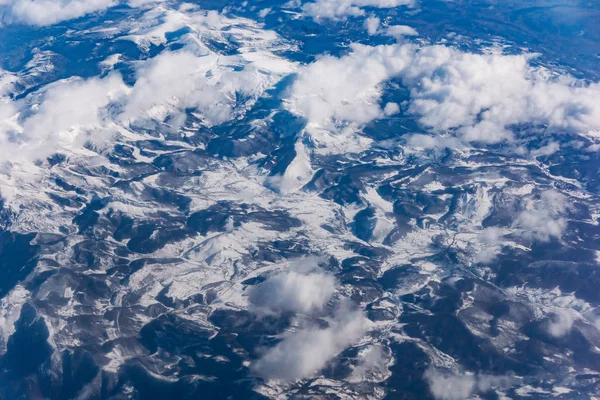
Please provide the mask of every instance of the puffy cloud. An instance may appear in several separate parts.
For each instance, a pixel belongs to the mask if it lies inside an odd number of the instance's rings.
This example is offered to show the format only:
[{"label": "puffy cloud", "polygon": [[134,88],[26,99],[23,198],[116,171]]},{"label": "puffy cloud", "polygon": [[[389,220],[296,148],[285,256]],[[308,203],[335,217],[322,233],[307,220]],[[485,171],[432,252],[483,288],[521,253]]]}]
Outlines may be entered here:
[{"label": "puffy cloud", "polygon": [[437,400],[463,400],[469,398],[474,394],[487,392],[492,389],[501,389],[509,386],[514,382],[514,378],[484,375],[458,374],[453,374],[447,371],[442,371],[431,368],[425,372],[425,378],[429,385],[430,391]]},{"label": "puffy cloud", "polygon": [[[143,48],[151,43],[156,45],[166,42],[166,33],[186,29],[191,32],[180,39],[186,46],[177,52],[165,52],[140,64],[136,72],[137,79],[121,119],[128,121],[151,119],[161,121],[169,117],[171,125],[176,128],[185,118],[186,110],[195,110],[208,126],[217,124],[233,118],[233,110],[255,100],[280,79],[294,70],[294,64],[272,53],[271,49],[281,47],[280,38],[273,32],[257,28],[255,22],[244,19],[230,19],[214,11],[206,12],[183,4],[177,11],[160,6],[145,13],[140,24],[141,28],[130,31],[124,38],[133,41]],[[199,37],[209,37],[217,41],[233,40],[240,45],[240,54],[226,56],[216,52],[197,39]]]},{"label": "puffy cloud", "polygon": [[290,90],[288,102],[291,109],[307,118],[308,123],[333,129],[332,123],[337,121],[364,124],[382,116],[383,112],[378,102],[381,95],[380,85],[392,77],[400,73],[409,65],[414,53],[414,48],[410,46],[385,45],[373,47],[354,44],[349,54],[340,58],[324,56],[300,71]]},{"label": "puffy cloud", "polygon": [[117,4],[117,0],[13,0],[10,0],[0,5],[6,11],[5,22],[16,22],[39,26],[51,25],[60,22],[81,17],[88,14],[99,11],[104,10]]},{"label": "puffy cloud", "polygon": [[133,8],[142,7],[154,4],[155,3],[160,3],[164,1],[165,0],[128,0],[127,4],[131,7]]},{"label": "puffy cloud", "polygon": [[334,293],[336,288],[336,283],[335,279],[332,275],[316,270],[310,272],[304,273],[300,271],[287,270],[272,277],[252,289],[250,293],[250,302],[260,310],[279,313],[282,312],[294,312],[309,313],[315,311],[321,310],[330,299]]},{"label": "puffy cloud", "polygon": [[388,102],[385,106],[383,110],[383,111],[386,116],[390,116],[396,114],[400,112],[400,108],[398,104],[393,102]]},{"label": "puffy cloud", "polygon": [[[263,356],[252,364],[253,372],[268,379],[287,381],[309,377],[321,370],[326,364],[344,349],[358,340],[365,332],[366,319],[360,311],[350,309],[346,303],[334,310],[326,328],[300,324],[298,328],[285,336],[282,341],[266,351]],[[251,290],[249,297],[255,311],[259,313],[265,312],[270,313],[298,312],[308,314],[320,312],[331,298],[336,289],[336,281],[333,276],[318,269],[318,258],[306,258],[291,264],[288,270],[275,275]]]},{"label": "puffy cloud", "polygon": [[413,48],[393,45],[372,47],[354,44],[350,53],[340,58],[326,55],[299,71],[295,80],[289,89],[285,101],[286,106],[289,110],[306,118],[307,122],[306,131],[310,134],[312,142],[322,151],[328,153],[360,152],[370,145],[370,141],[356,133],[365,124],[385,115],[379,103],[381,96],[381,85],[391,77],[401,72],[410,61]]},{"label": "puffy cloud", "polygon": [[137,71],[137,79],[124,111],[122,118],[129,120],[149,118],[161,121],[168,117],[173,118],[189,109],[197,110],[208,125],[218,124],[230,119],[233,111],[240,99],[244,102],[255,100],[267,89],[279,80],[282,76],[278,71],[269,70],[247,60],[240,56],[223,56],[215,54],[198,55],[184,50],[175,52],[167,52],[145,62]]},{"label": "puffy cloud", "polygon": [[479,251],[474,257],[474,261],[477,262],[487,263],[493,261],[500,252],[501,248],[500,245],[502,242],[502,238],[504,234],[502,230],[498,228],[493,227],[489,227],[481,230],[480,240],[482,247]]},{"label": "puffy cloud", "polygon": [[365,14],[364,7],[385,8],[392,8],[402,6],[413,6],[413,0],[318,0],[315,2],[305,4],[302,9],[305,15],[310,16],[318,20],[321,19],[342,20],[350,16],[361,16]]},{"label": "puffy cloud", "polygon": [[370,17],[364,20],[364,27],[367,31],[369,35],[375,35],[377,32],[379,28],[380,23],[380,19],[376,17]]},{"label": "puffy cloud", "polygon": [[371,46],[351,45],[351,52],[339,58],[324,56],[302,70],[290,91],[289,103],[292,110],[305,116],[309,123],[333,131],[342,122],[363,125],[383,115],[379,103],[383,83],[397,77],[410,91],[408,112],[417,115],[421,124],[435,133],[451,132],[465,141],[498,142],[512,138],[511,126],[528,123],[547,126],[551,129],[585,132],[600,129],[600,103],[595,100],[600,97],[600,84],[585,84],[567,76],[552,77],[543,69],[530,67],[531,55],[474,54],[439,45],[420,47],[413,44]]},{"label": "puffy cloud", "polygon": [[33,104],[28,104],[23,101],[7,103],[0,106],[0,145],[5,150],[0,157],[0,161],[18,161],[42,159],[59,150],[83,145],[88,139],[102,142],[103,136],[97,134],[105,132],[113,122],[107,106],[119,100],[129,91],[120,76],[114,74],[103,78],[92,78],[85,80],[78,78],[61,81],[47,86],[39,93],[28,101]]},{"label": "puffy cloud", "polygon": [[[0,71],[0,146],[8,151],[0,153],[0,161],[22,162],[42,159],[61,149],[74,149],[92,139],[98,143],[109,137],[125,123],[134,121],[140,125],[149,120],[161,122],[167,119],[172,130],[180,127],[185,121],[187,111],[191,109],[210,126],[232,118],[236,108],[243,112],[248,104],[256,99],[282,77],[292,72],[295,65],[271,53],[270,48],[279,45],[279,38],[271,31],[258,30],[246,20],[229,19],[213,12],[208,13],[183,7],[176,11],[168,11],[161,5],[144,14],[143,22],[136,36],[127,35],[140,41],[163,40],[166,33],[190,25],[195,33],[205,30],[218,37],[224,30],[239,43],[250,42],[253,50],[232,56],[221,56],[194,39],[195,35],[190,34],[183,38],[184,48],[175,52],[166,51],[153,58],[135,64],[137,79],[132,89],[125,85],[119,75],[114,73],[102,78],[74,78],[50,84],[18,101],[11,100],[9,96],[18,77],[11,73]],[[118,57],[107,59],[106,67],[118,61]]]},{"label": "puffy cloud", "polygon": [[523,236],[529,237],[542,241],[548,241],[552,238],[560,238],[567,225],[566,219],[561,216],[568,207],[568,202],[566,197],[560,193],[554,190],[549,190],[542,193],[538,202],[530,198],[524,199],[522,204],[524,209],[518,215],[513,225],[524,230]]},{"label": "puffy cloud", "polygon": [[456,129],[459,135],[469,141],[497,142],[513,136],[507,127],[514,124],[526,123],[543,124],[556,128],[584,131],[600,128],[600,106],[594,99],[600,95],[600,84],[582,86],[570,77],[550,79],[541,71],[529,66],[530,55],[473,54],[442,46],[429,46],[419,50],[410,66],[403,74],[403,81],[411,90],[412,101],[410,111],[421,116],[420,123],[437,131]]},{"label": "puffy cloud", "polygon": [[268,351],[252,365],[252,369],[255,373],[268,379],[286,381],[310,377],[325,367],[327,363],[343,350],[357,341],[364,334],[366,320],[361,312],[355,311],[340,310],[326,329],[312,328],[306,328],[292,333]]},{"label": "puffy cloud", "polygon": [[190,3],[182,3],[175,9],[160,4],[151,8],[138,17],[134,26],[127,22],[117,24],[116,29],[129,33],[121,38],[132,41],[142,48],[147,49],[151,44],[158,45],[166,43],[169,32],[188,31],[189,33],[184,35],[179,39],[179,43],[184,43],[188,49],[198,54],[211,53],[213,48],[205,45],[205,41],[234,42],[240,56],[251,58],[254,51],[261,55],[267,50],[278,49],[286,49],[291,47],[273,31],[264,29],[255,21],[245,18],[230,18],[214,10],[205,11]]},{"label": "puffy cloud", "polygon": [[265,18],[271,11],[273,9],[269,8],[264,8],[258,12],[258,16],[261,18]]},{"label": "puffy cloud", "polygon": [[385,31],[385,35],[393,37],[398,40],[406,36],[418,36],[418,32],[414,28],[404,25],[394,25],[388,26]]},{"label": "puffy cloud", "polygon": [[0,69],[0,99],[4,98],[11,93],[14,89],[14,84],[19,80],[16,74]]},{"label": "puffy cloud", "polygon": [[560,337],[564,336],[570,332],[573,326],[574,320],[573,314],[570,310],[562,309],[557,309],[548,321],[547,325],[547,329],[549,334],[555,337]]}]

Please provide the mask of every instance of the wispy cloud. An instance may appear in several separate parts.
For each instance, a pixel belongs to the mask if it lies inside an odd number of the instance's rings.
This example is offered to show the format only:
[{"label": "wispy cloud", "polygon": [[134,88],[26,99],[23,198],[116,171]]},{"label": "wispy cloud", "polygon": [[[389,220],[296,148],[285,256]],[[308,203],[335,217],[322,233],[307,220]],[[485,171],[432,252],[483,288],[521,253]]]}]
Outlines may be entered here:
[{"label": "wispy cloud", "polygon": [[365,333],[365,319],[361,312],[342,309],[337,311],[333,319],[328,322],[329,326],[325,328],[310,327],[301,329],[288,335],[274,347],[270,349],[258,360],[252,366],[253,371],[259,375],[269,379],[286,381],[305,378],[313,375],[325,367],[328,362],[348,346],[356,342]]},{"label": "wispy cloud", "polygon": [[425,372],[425,378],[429,385],[429,388],[434,397],[439,400],[464,400],[478,393],[483,393],[495,389],[500,389],[509,387],[516,382],[515,378],[502,376],[463,374],[455,374],[451,372],[430,368]]},{"label": "wispy cloud", "polygon": [[305,15],[318,19],[342,20],[352,16],[355,17],[365,15],[364,7],[387,8],[392,8],[402,6],[411,6],[414,4],[413,0],[317,0],[317,1],[304,4],[302,8]]}]

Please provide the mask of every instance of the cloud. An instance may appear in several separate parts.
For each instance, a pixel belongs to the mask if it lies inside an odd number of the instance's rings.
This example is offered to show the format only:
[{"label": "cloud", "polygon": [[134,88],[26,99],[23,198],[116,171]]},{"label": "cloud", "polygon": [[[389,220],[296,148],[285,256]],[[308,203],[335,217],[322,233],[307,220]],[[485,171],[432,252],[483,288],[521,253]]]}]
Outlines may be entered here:
[{"label": "cloud", "polygon": [[402,39],[405,36],[418,36],[418,32],[414,28],[404,25],[393,25],[387,27],[384,34],[395,38],[398,40]]},{"label": "cloud", "polygon": [[292,333],[286,337],[274,347],[268,350],[260,359],[253,363],[252,368],[253,372],[268,379],[286,381],[300,379],[312,376],[325,367],[327,363],[347,347],[358,341],[365,331],[365,319],[361,312],[343,309],[338,311],[326,329],[312,328],[304,328]]},{"label": "cloud", "polygon": [[112,134],[105,131],[112,125],[112,116],[107,108],[110,104],[120,100],[129,90],[118,74],[112,74],[104,78],[93,78],[87,79],[75,78],[57,82],[47,86],[39,93],[25,101],[17,101],[0,105],[0,146],[8,151],[1,152],[0,161],[18,161],[42,159],[61,149],[70,149],[81,146],[88,140],[94,140],[101,143],[105,137],[102,133]]},{"label": "cloud", "polygon": [[[312,376],[322,369],[327,363],[348,346],[356,342],[365,332],[366,317],[360,311],[351,309],[348,303],[344,303],[334,310],[326,328],[299,321],[300,325],[296,330],[289,333],[277,344],[268,350],[252,364],[251,369],[256,374],[270,380],[288,381]],[[332,297],[336,289],[336,281],[333,276],[319,269],[318,259],[309,257],[292,263],[287,270],[271,277],[251,290],[249,297],[255,312],[260,313],[264,312],[278,314],[289,312],[309,314],[320,313]]]},{"label": "cloud", "polygon": [[547,330],[549,334],[555,337],[560,337],[564,336],[570,332],[573,326],[574,320],[573,313],[569,310],[561,309],[557,309],[548,321],[547,326]]},{"label": "cloud", "polygon": [[503,234],[504,234],[502,230],[498,228],[493,227],[489,227],[482,230],[480,236],[480,241],[483,247],[479,251],[474,257],[474,261],[477,262],[488,263],[494,260],[499,253],[500,253]]},{"label": "cloud", "polygon": [[473,395],[479,393],[484,393],[490,390],[505,388],[510,386],[515,382],[515,378],[497,376],[483,375],[459,374],[454,374],[448,371],[443,371],[431,368],[426,371],[424,376],[429,385],[430,392],[437,400],[463,400],[469,398]]},{"label": "cloud", "polygon": [[398,104],[393,102],[388,102],[385,106],[383,110],[384,115],[387,116],[391,116],[396,114],[400,112],[400,108]]},{"label": "cloud", "polygon": [[367,31],[369,35],[375,35],[377,32],[379,28],[380,23],[380,19],[376,17],[370,17],[364,20],[364,27]]},{"label": "cloud", "polygon": [[452,129],[466,141],[498,142],[513,137],[507,126],[524,123],[542,124],[555,128],[577,131],[585,131],[600,128],[600,105],[593,99],[600,95],[600,84],[582,85],[568,76],[550,80],[543,70],[533,68],[529,65],[530,55],[473,54],[442,46],[429,46],[419,50],[410,66],[402,75],[403,83],[411,89],[411,103],[409,111],[420,116],[420,123],[439,132]]},{"label": "cloud", "polygon": [[393,8],[401,6],[413,6],[413,0],[317,0],[316,2],[306,3],[302,8],[304,15],[310,16],[318,20],[322,19],[339,20],[343,20],[351,16],[357,17],[366,14],[362,8],[366,7],[383,8]]},{"label": "cloud", "polygon": [[10,0],[0,5],[5,11],[4,21],[10,23],[15,22],[38,26],[52,25],[64,21],[81,17],[91,13],[104,10],[117,4],[117,0],[14,0]]},{"label": "cloud", "polygon": [[351,375],[348,380],[351,382],[363,382],[373,375],[385,375],[387,370],[387,361],[384,353],[381,347],[376,345],[367,347],[364,351],[361,352],[359,360],[357,364],[354,368]]},{"label": "cloud", "polygon": [[258,12],[258,16],[261,18],[265,18],[271,11],[273,9],[269,8],[264,8]]},{"label": "cloud", "polygon": [[560,146],[557,142],[552,142],[540,148],[535,150],[531,151],[531,157],[547,156],[551,155],[555,153],[560,150]]},{"label": "cloud", "polygon": [[192,109],[198,112],[207,125],[215,125],[231,119],[236,106],[257,99],[267,89],[273,86],[282,76],[278,71],[269,70],[247,60],[240,56],[225,56],[213,54],[198,55],[186,50],[164,53],[143,63],[137,71],[137,79],[124,111],[122,118],[130,121],[147,118],[162,121],[168,117],[173,119],[179,115],[184,118],[186,109]]},{"label": "cloud", "polygon": [[337,122],[350,122],[364,124],[382,116],[383,112],[378,102],[381,96],[380,85],[405,69],[413,58],[414,48],[410,46],[385,45],[373,47],[355,44],[351,46],[352,52],[340,58],[326,55],[320,58],[300,71],[289,93],[288,103],[292,110],[306,117],[309,123],[332,129]]},{"label": "cloud", "polygon": [[567,226],[567,220],[561,216],[568,207],[568,202],[566,197],[560,193],[554,190],[548,190],[541,193],[539,201],[531,198],[527,198],[522,201],[523,210],[518,215],[513,225],[524,230],[521,235],[541,241],[546,242],[554,238],[560,238]]},{"label": "cloud", "polygon": [[211,36],[232,35],[241,46],[248,41],[248,49],[254,50],[230,56],[224,56],[212,51],[200,41],[194,40],[197,36],[193,33],[182,37],[183,49],[175,52],[165,51],[153,58],[135,63],[137,79],[133,87],[126,86],[118,73],[112,73],[105,77],[84,79],[75,77],[50,84],[20,100],[11,100],[10,95],[19,76],[0,70],[0,145],[4,150],[0,155],[0,162],[38,161],[61,149],[73,151],[89,140],[101,143],[131,122],[141,125],[169,122],[165,129],[176,129],[182,126],[190,110],[207,125],[217,124],[237,116],[236,111],[242,112],[276,82],[294,69],[294,64],[270,52],[272,46],[281,46],[281,41],[274,32],[255,29],[252,21],[225,18],[217,13],[185,8],[170,12],[161,6],[144,13],[144,29],[124,37],[143,42],[156,40],[160,42],[171,28],[179,29],[190,24],[192,32],[204,32]]},{"label": "cloud", "polygon": [[334,132],[346,124],[354,124],[357,130],[360,126],[383,116],[379,103],[384,83],[393,78],[399,79],[410,92],[407,112],[417,116],[422,126],[437,134],[450,132],[464,141],[495,143],[513,138],[511,127],[520,124],[544,125],[550,129],[584,132],[600,129],[600,103],[595,100],[600,97],[600,83],[586,84],[567,76],[552,77],[543,69],[530,66],[531,55],[474,54],[439,45],[421,47],[408,43],[394,45],[366,46],[354,44],[350,46],[351,52],[341,57],[324,56],[300,71],[290,91],[289,104],[291,110],[306,117],[309,124]]},{"label": "cloud", "polygon": [[[177,11],[158,7],[146,12],[142,18],[144,28],[131,31],[123,38],[133,41],[143,48],[151,44],[159,45],[166,42],[166,33],[188,29],[192,32],[185,35],[179,40],[186,45],[182,50],[162,53],[140,64],[136,72],[137,79],[121,119],[130,122],[145,120],[164,121],[168,116],[170,125],[175,129],[185,120],[187,110],[194,110],[207,125],[215,125],[233,118],[236,107],[242,109],[255,100],[280,79],[294,70],[294,64],[272,53],[271,48],[280,48],[281,39],[272,31],[258,29],[255,22],[244,19],[230,19],[214,11],[205,12],[190,6],[181,6]],[[205,45],[198,37],[210,38],[220,42],[233,40],[240,45],[240,53],[235,55],[222,55]]]},{"label": "cloud", "polygon": [[163,2],[165,0],[128,0],[127,3],[129,7],[135,8],[142,7],[154,4]]},{"label": "cloud", "polygon": [[330,300],[336,289],[336,279],[331,275],[319,270],[314,270],[305,272],[294,270],[287,270],[272,277],[252,289],[249,295],[251,303],[260,310],[277,313],[288,312],[293,312],[308,313],[322,310],[325,304]]},{"label": "cloud", "polygon": [[0,68],[0,100],[1,100],[11,93],[14,89],[14,85],[18,80],[18,76],[12,72],[6,71]]},{"label": "cloud", "polygon": [[414,134],[407,136],[407,145],[412,147],[425,149],[450,148],[457,148],[461,147],[461,144],[456,138],[452,137],[436,135],[435,136],[422,134]]}]

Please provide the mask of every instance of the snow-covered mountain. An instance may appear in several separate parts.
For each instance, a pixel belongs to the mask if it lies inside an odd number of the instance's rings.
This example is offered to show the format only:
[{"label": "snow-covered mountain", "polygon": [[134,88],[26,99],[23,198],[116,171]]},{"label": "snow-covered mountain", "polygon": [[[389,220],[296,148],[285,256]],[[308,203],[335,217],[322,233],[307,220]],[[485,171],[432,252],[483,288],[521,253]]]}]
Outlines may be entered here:
[{"label": "snow-covered mountain", "polygon": [[397,399],[594,399],[600,391],[600,110],[598,5],[592,3],[463,1],[347,0],[226,2],[8,0],[0,8],[0,399],[246,399],[250,398]]}]

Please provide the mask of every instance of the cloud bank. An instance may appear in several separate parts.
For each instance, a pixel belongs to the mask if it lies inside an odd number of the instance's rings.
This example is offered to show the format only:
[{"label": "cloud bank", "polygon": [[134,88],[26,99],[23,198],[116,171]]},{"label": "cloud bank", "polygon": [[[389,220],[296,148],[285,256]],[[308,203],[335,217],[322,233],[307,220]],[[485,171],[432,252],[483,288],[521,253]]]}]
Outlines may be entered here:
[{"label": "cloud bank", "polygon": [[100,142],[115,131],[110,129],[113,123],[107,107],[117,101],[129,91],[119,75],[115,74],[102,78],[91,78],[86,80],[77,78],[57,82],[47,86],[34,97],[28,100],[29,104],[23,101],[0,104],[0,146],[5,149],[0,156],[0,162],[7,161],[15,162],[40,159],[51,155],[58,149],[72,149],[80,147],[94,134],[94,140]]},{"label": "cloud bank", "polygon": [[462,140],[495,143],[513,138],[511,127],[521,124],[535,124],[560,131],[585,132],[600,129],[600,87],[598,83],[586,84],[564,75],[556,77],[549,75],[543,68],[535,68],[530,65],[531,55],[475,54],[440,45],[419,47],[413,44],[380,45],[375,47],[353,44],[349,54],[341,57],[324,56],[302,70],[290,91],[289,106],[291,110],[306,117],[310,123],[332,131],[338,126],[346,124],[363,125],[383,115],[379,102],[386,82],[397,78],[411,92],[406,112],[416,115],[423,126],[435,133],[451,132]]},{"label": "cloud bank", "polygon": [[104,10],[117,4],[117,0],[12,0],[4,1],[0,1],[0,7],[4,14],[4,21],[10,23],[22,23],[37,26],[43,26],[52,25],[64,21],[81,17],[91,13]]},{"label": "cloud bank", "polygon": [[[214,12],[205,12],[189,6],[174,10],[159,6],[144,14],[142,28],[121,37],[133,41],[142,47],[149,42],[163,43],[167,32],[188,28],[192,32],[180,38],[184,47],[176,52],[164,51],[155,57],[136,63],[136,81],[133,87],[127,87],[118,73],[86,79],[76,77],[52,83],[20,100],[11,100],[10,95],[18,76],[7,72],[0,73],[0,145],[7,150],[0,155],[0,162],[21,162],[41,160],[58,151],[76,149],[89,140],[101,144],[118,131],[129,128],[131,123],[143,127],[169,122],[163,129],[175,131],[184,124],[190,110],[208,126],[218,124],[244,112],[248,106],[284,76],[293,71],[294,64],[272,53],[272,49],[281,45],[281,40],[274,32],[258,29],[253,21],[242,19],[231,19]],[[245,50],[230,56],[220,55],[195,38],[200,35],[223,41],[225,36],[232,36]]]},{"label": "cloud bank", "polygon": [[342,20],[348,17],[355,17],[365,15],[363,8],[367,7],[380,8],[393,8],[401,6],[413,6],[413,0],[318,0],[315,2],[304,4],[302,8],[304,15],[312,17],[316,19]]}]

